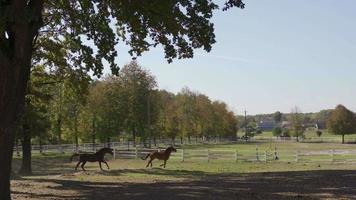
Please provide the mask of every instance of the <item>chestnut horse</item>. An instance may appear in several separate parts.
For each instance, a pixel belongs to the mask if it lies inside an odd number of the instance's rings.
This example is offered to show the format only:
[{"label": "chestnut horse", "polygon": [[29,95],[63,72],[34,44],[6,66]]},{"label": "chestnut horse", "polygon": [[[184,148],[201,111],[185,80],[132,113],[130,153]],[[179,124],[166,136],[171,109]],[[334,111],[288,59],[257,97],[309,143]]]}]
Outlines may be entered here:
[{"label": "chestnut horse", "polygon": [[149,156],[150,158],[146,166],[147,168],[150,164],[152,168],[152,161],[155,160],[153,159],[164,160],[164,164],[160,165],[165,167],[166,166],[166,162],[169,158],[172,151],[174,152],[178,151],[173,147],[169,147],[164,151],[153,151],[149,153],[143,158],[141,159],[146,160]]},{"label": "chestnut horse", "polygon": [[108,153],[112,155],[113,155],[113,149],[111,148],[103,148],[101,149],[95,153],[86,153],[80,154],[76,153],[71,156],[70,160],[71,162],[73,158],[77,156],[79,156],[79,160],[75,168],[76,171],[78,167],[81,162],[81,167],[85,172],[84,166],[86,163],[87,162],[99,162],[100,169],[103,170],[102,167],[101,162],[105,163],[108,169],[110,169],[108,164],[104,159],[105,154]]}]

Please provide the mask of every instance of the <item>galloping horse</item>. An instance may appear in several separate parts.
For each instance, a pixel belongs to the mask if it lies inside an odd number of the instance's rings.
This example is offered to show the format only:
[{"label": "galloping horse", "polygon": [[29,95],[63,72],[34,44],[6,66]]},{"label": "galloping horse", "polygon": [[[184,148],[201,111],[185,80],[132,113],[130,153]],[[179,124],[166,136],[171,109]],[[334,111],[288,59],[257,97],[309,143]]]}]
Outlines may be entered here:
[{"label": "galloping horse", "polygon": [[112,155],[113,155],[113,149],[109,148],[103,148],[101,149],[95,153],[90,153],[92,154],[87,153],[83,154],[78,154],[76,153],[71,156],[70,160],[71,162],[73,158],[77,156],[79,156],[79,160],[75,168],[76,171],[80,163],[82,163],[81,166],[81,167],[85,172],[84,166],[86,163],[87,162],[99,162],[100,169],[103,170],[102,167],[101,162],[105,163],[108,169],[110,169],[108,164],[104,159],[105,154],[108,153]]},{"label": "galloping horse", "polygon": [[169,147],[164,151],[153,151],[147,154],[146,157],[145,157],[141,159],[146,160],[149,156],[150,158],[150,159],[146,166],[147,168],[150,164],[152,168],[152,162],[154,159],[163,160],[164,160],[164,164],[160,165],[165,167],[166,166],[166,162],[169,158],[172,151],[176,152],[177,150],[173,147]]}]

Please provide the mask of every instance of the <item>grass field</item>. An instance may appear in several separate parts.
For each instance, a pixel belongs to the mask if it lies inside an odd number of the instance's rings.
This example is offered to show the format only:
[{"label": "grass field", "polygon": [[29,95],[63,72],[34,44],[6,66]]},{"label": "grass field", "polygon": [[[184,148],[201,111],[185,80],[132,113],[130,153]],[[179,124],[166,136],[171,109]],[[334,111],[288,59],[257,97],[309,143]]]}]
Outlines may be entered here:
[{"label": "grass field", "polygon": [[[97,163],[90,163],[86,165],[87,172],[74,171],[75,162],[70,163],[68,154],[61,155],[50,154],[48,155],[34,155],[33,162],[34,175],[24,177],[14,176],[12,182],[13,199],[102,199],[233,199],[356,199],[356,191],[353,187],[356,183],[356,167],[353,163],[338,164],[327,162],[310,162],[312,163],[275,161],[267,162],[239,162],[214,160],[208,163],[204,160],[187,160],[183,163],[178,159],[168,160],[166,169],[159,167],[160,161],[156,161],[153,168],[145,168],[146,161],[135,159],[118,159],[109,161],[110,170],[100,171]],[[314,151],[319,151],[331,149],[355,149],[355,145],[347,144],[347,145],[324,143],[304,143],[285,142],[276,144],[281,151],[293,150]],[[184,149],[192,149],[228,150],[237,149],[241,152],[255,153],[256,143],[247,144],[209,145],[185,145]],[[275,144],[269,143],[258,143],[259,149],[269,149]],[[15,157],[13,165],[14,172],[19,168],[20,160]]]},{"label": "grass field", "polygon": [[[315,139],[313,140],[327,141],[340,142],[341,144],[342,139],[341,135],[337,135],[333,134],[326,130],[322,130],[322,134],[319,138],[317,135],[315,131],[316,130],[307,130],[304,134],[306,140]],[[348,135],[345,135],[345,142],[352,143],[356,143],[356,134],[352,134]],[[256,135],[256,138],[264,138],[273,137],[273,135],[271,131],[267,131],[260,134]],[[237,133],[240,137],[244,135],[246,133],[242,132]]]}]

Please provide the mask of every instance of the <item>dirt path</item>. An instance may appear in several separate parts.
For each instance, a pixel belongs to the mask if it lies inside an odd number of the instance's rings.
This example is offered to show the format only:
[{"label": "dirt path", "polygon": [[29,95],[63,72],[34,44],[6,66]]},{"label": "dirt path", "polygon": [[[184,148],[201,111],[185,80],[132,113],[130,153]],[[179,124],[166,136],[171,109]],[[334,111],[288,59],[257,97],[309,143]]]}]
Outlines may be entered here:
[{"label": "dirt path", "polygon": [[[293,172],[255,173],[243,174],[233,173],[217,175],[199,174],[199,178],[190,180],[160,181],[139,181],[121,180],[116,176],[107,176],[107,181],[83,181],[60,176],[55,176],[37,177],[14,180],[12,182],[12,197],[16,200],[24,199],[33,200],[51,200],[55,199],[76,200],[98,200],[153,199],[157,200],[164,199],[249,199],[277,200],[280,199],[356,199],[356,171],[338,170],[332,171],[315,171]],[[180,172],[176,172],[178,178]]]}]

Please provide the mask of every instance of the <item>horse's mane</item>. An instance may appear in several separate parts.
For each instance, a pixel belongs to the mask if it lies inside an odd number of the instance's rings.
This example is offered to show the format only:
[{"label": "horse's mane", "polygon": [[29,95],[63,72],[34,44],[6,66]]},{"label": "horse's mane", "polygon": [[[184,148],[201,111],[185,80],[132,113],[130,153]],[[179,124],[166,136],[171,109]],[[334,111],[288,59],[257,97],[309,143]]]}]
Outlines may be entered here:
[{"label": "horse's mane", "polygon": [[174,147],[171,146],[167,148],[166,147],[165,152],[172,152],[174,148]]},{"label": "horse's mane", "polygon": [[108,152],[110,149],[110,148],[105,147],[103,148],[102,148],[95,153],[96,154],[100,154]]}]

